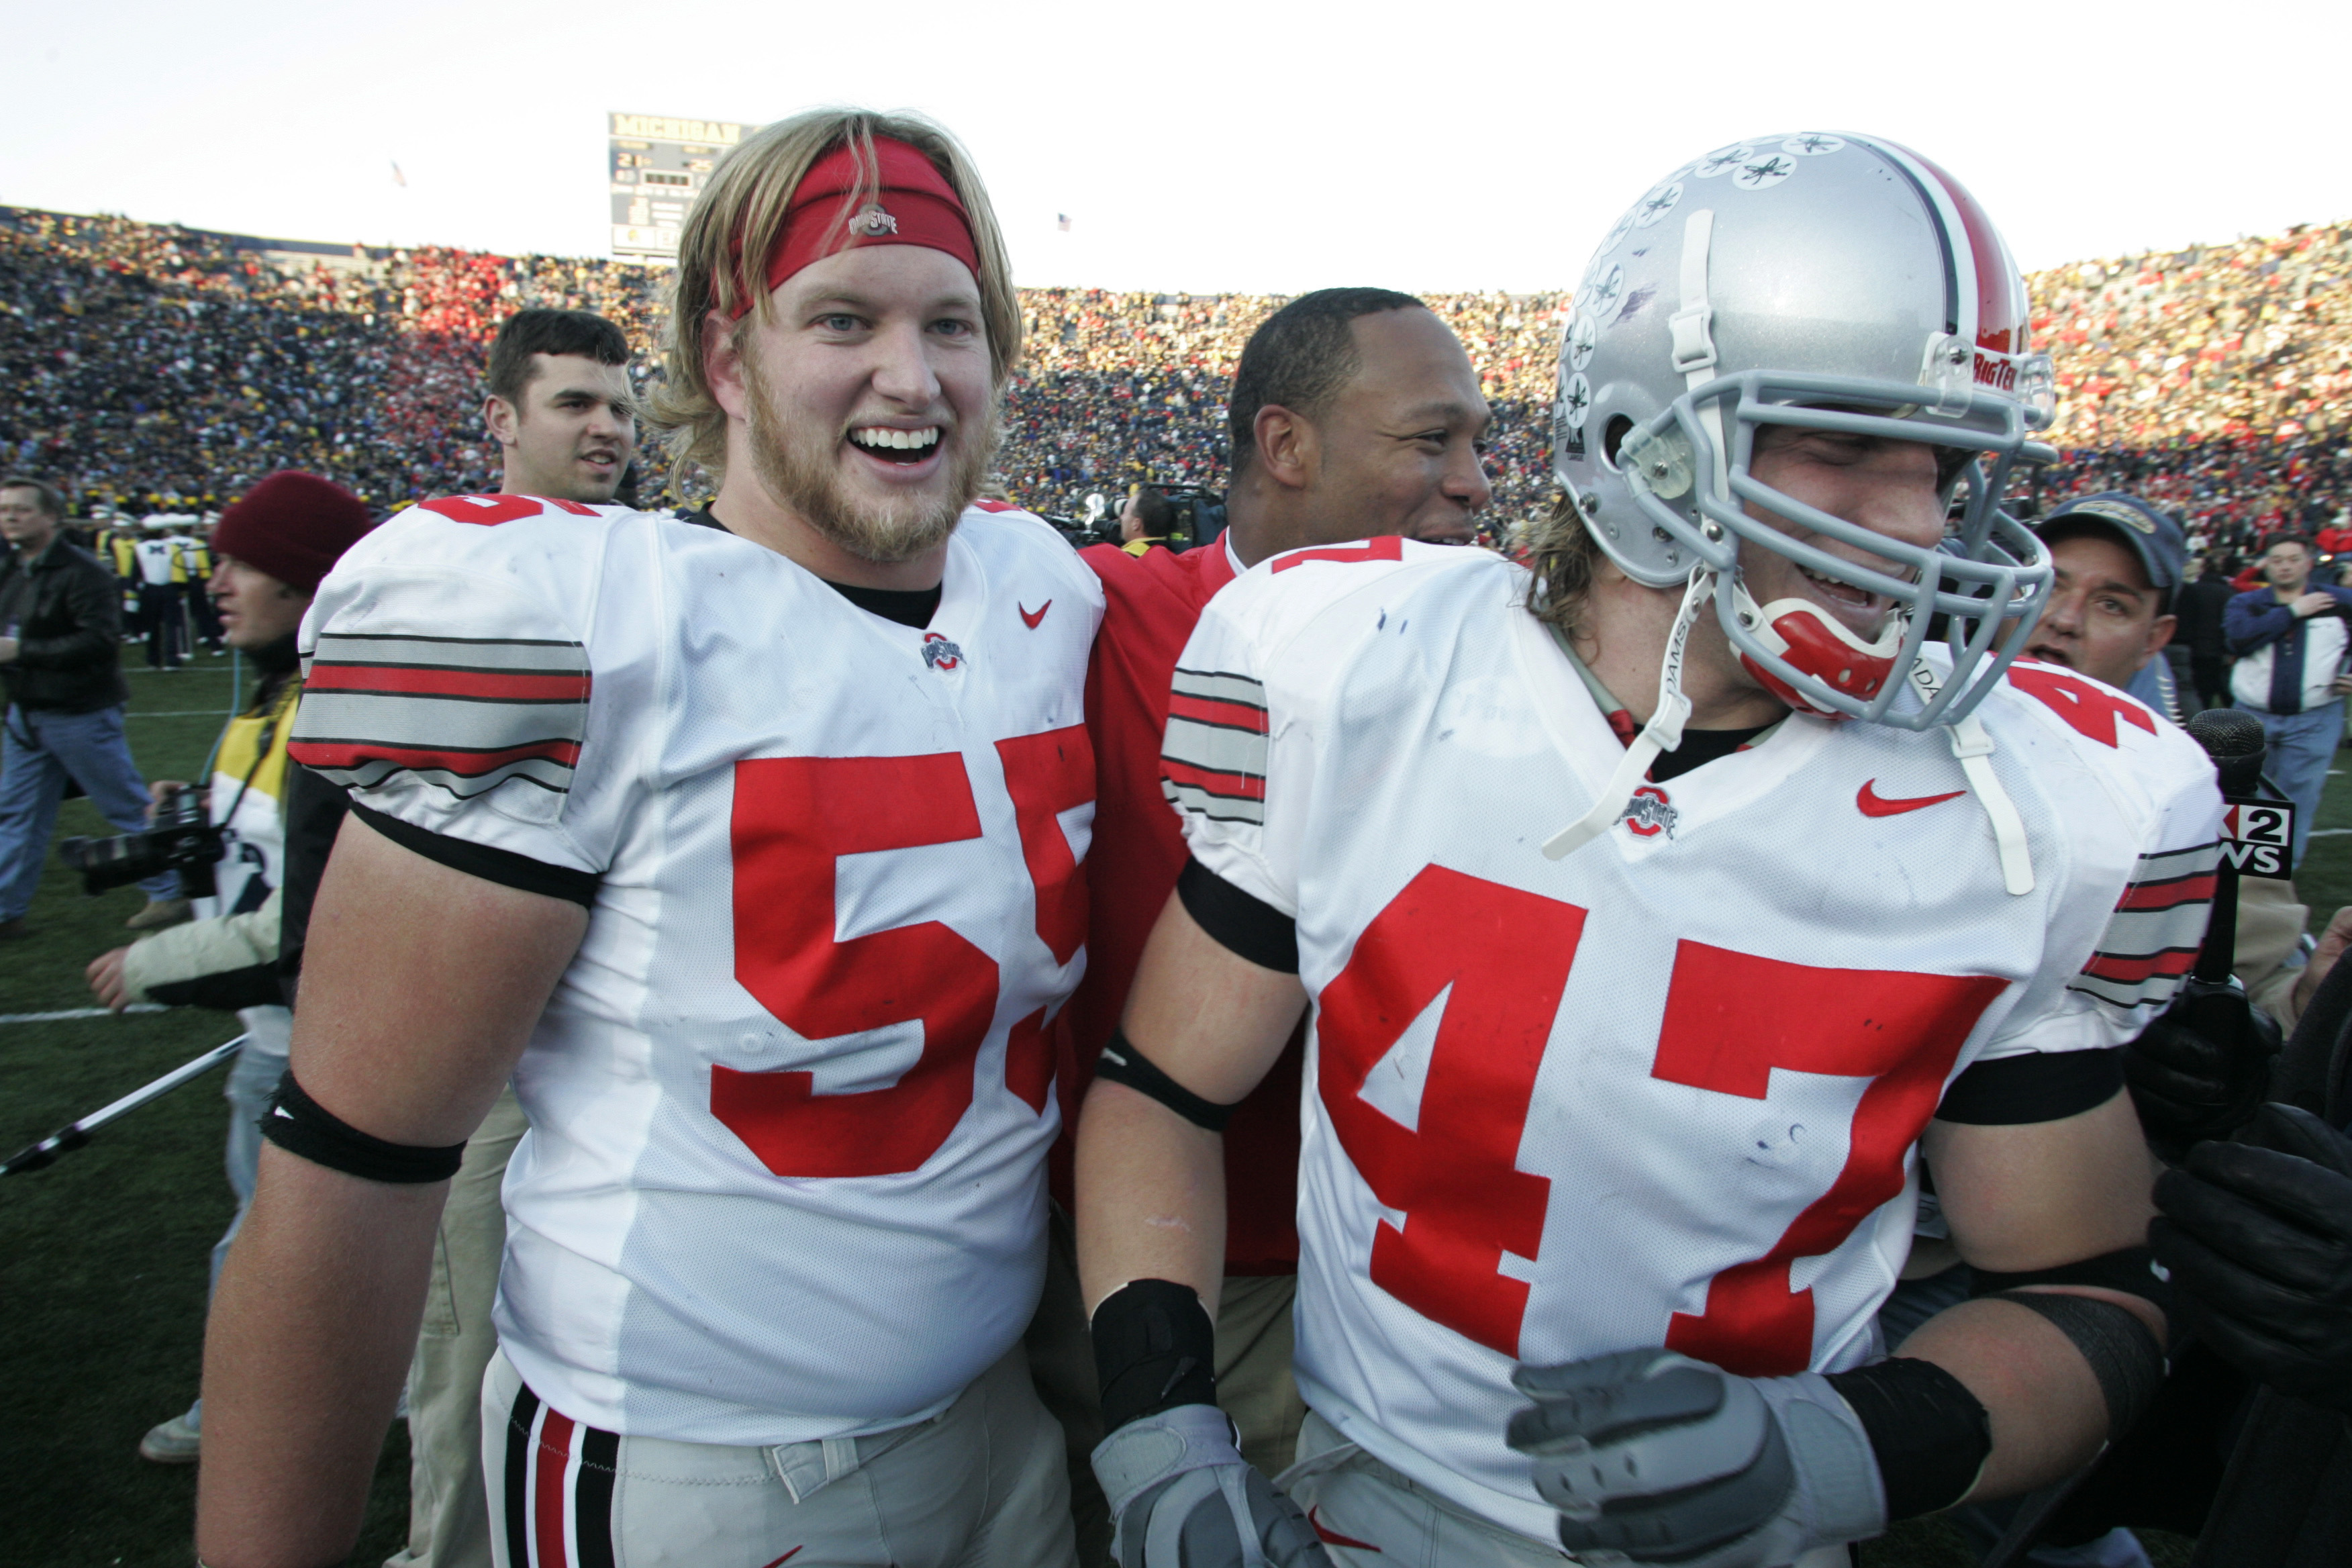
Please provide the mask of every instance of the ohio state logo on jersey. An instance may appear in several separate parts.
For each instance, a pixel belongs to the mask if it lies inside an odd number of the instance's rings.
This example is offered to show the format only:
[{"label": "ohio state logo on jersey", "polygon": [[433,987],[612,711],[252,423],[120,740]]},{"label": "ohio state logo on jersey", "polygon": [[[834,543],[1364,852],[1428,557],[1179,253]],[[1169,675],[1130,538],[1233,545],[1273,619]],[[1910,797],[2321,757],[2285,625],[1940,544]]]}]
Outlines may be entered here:
[{"label": "ohio state logo on jersey", "polygon": [[959,645],[937,632],[927,632],[923,638],[922,654],[927,666],[938,670],[951,671],[959,668],[962,660],[962,652]]},{"label": "ohio state logo on jersey", "polygon": [[1637,788],[1619,820],[1625,823],[1629,831],[1638,837],[1654,837],[1663,833],[1672,838],[1678,816],[1665,791],[1654,785],[1645,785]]}]

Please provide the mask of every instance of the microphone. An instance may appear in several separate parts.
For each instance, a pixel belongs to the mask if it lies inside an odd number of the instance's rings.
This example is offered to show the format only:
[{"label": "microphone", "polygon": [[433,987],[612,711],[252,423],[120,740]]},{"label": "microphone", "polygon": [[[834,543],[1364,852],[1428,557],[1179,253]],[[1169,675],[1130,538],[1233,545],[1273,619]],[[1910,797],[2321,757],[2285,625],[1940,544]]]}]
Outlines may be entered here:
[{"label": "microphone", "polygon": [[2190,719],[2184,729],[2200,744],[2216,766],[2221,789],[2225,798],[2252,796],[2257,789],[2266,750],[2266,736],[2259,720],[2245,710],[2234,709],[2207,709]]},{"label": "microphone", "polygon": [[[2252,799],[2256,794],[2266,752],[2266,736],[2260,720],[2242,710],[2213,708],[2196,714],[2184,728],[2201,745],[2214,764],[2221,791],[2226,802]],[[2233,971],[2239,873],[2236,864],[2225,857],[2217,868],[2210,921],[2193,971],[2196,980],[2226,986]]]}]

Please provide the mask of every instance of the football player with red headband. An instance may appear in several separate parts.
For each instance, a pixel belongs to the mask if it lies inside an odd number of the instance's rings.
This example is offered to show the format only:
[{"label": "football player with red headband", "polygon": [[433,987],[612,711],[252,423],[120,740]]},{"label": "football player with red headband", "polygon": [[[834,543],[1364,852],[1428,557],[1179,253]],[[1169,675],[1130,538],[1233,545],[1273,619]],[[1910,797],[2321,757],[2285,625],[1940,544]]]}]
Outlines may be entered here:
[{"label": "football player with red headband", "polygon": [[1055,531],[1025,512],[974,508],[1021,328],[1003,244],[976,171],[943,131],[915,119],[827,110],[769,125],[723,161],[684,229],[658,421],[719,485],[709,507],[682,518],[520,496],[443,498],[404,512],[323,585],[304,635],[318,715],[297,730],[293,754],[348,790],[352,808],[316,898],[290,1068],[272,1108],[255,1210],[227,1266],[207,1348],[207,1436],[197,1542],[214,1568],[325,1564],[348,1552],[423,1302],[435,1219],[463,1142],[509,1077],[530,1122],[504,1181],[508,1237],[481,1415],[494,1552],[502,1568],[656,1563],[1054,1565],[1073,1556],[1063,1436],[1033,1391],[1018,1342],[1037,1301],[1045,1254],[1045,1157],[1059,1125],[1045,1026],[1083,971],[1085,855],[1095,787],[1082,692],[1101,593]]},{"label": "football player with red headband", "polygon": [[[1560,1560],[1814,1568],[1899,1519],[2062,1478],[2131,1422],[2163,1374],[2166,1290],[2146,1251],[2152,1168],[2113,1052],[2164,1009],[2204,930],[2221,802],[2198,747],[2126,697],[2063,671],[2010,664],[2048,590],[2048,554],[2000,505],[2007,476],[2049,417],[2047,362],[2029,353],[2022,280],[1975,201],[1929,160],[1876,137],[1810,132],[1743,141],[1675,169],[1626,210],[1587,269],[1561,348],[1554,458],[1561,491],[1528,565],[1393,539],[1275,556],[1213,600],[1175,669],[1163,764],[1192,858],[1153,933],[1080,1121],[1079,1254],[1111,1429],[1096,1458],[1131,1565],[1255,1563],[1242,1541],[1283,1562],[1538,1564]],[[1202,1377],[1223,1207],[1215,1128],[1265,1072],[1306,1012],[1296,1373],[1310,1413],[1280,1490],[1241,1461]],[[1927,1173],[1979,1293],[1888,1347],[1874,1324],[1905,1262]]]}]

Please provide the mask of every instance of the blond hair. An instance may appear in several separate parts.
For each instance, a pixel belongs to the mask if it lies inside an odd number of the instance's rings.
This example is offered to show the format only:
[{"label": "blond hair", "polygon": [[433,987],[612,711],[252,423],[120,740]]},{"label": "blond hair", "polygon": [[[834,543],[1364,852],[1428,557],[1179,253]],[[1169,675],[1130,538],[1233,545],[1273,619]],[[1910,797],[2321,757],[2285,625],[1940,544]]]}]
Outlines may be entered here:
[{"label": "blond hair", "polygon": [[703,362],[704,323],[714,311],[733,323],[730,344],[740,351],[752,324],[773,321],[772,291],[765,287],[765,267],[801,180],[822,157],[846,142],[860,169],[856,189],[843,198],[843,216],[876,197],[880,173],[873,139],[882,136],[906,142],[924,153],[954,189],[965,210],[978,255],[982,318],[990,351],[992,384],[1000,393],[1019,357],[1023,323],[1004,245],[983,184],[968,154],[947,131],[919,116],[837,109],[810,110],[762,128],[723,158],[686,220],[672,282],[664,344],[666,381],[653,394],[649,416],[678,466],[696,465],[719,480],[725,469],[727,416],[713,395]]},{"label": "blond hair", "polygon": [[1565,489],[1554,488],[1547,512],[1528,529],[1526,561],[1532,574],[1528,609],[1571,640],[1579,635],[1578,618],[1595,582],[1602,553],[1584,518]]}]

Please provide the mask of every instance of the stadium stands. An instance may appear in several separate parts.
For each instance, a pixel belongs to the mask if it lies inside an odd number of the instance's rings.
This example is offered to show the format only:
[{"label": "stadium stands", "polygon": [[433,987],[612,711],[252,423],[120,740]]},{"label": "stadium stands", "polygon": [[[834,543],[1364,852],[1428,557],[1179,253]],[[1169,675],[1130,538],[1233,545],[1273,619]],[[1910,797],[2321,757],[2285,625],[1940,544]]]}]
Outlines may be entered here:
[{"label": "stadium stands", "polygon": [[[271,468],[296,465],[336,477],[383,507],[423,495],[495,487],[497,463],[472,415],[486,344],[507,312],[530,303],[596,309],[622,322],[650,362],[665,270],[594,259],[498,256],[440,248],[340,252],[133,222],[0,208],[0,359],[15,395],[0,405],[0,455],[68,483],[81,504],[185,510],[220,505]],[[2352,496],[2352,222],[2169,253],[2073,264],[2033,277],[2038,337],[2058,357],[2063,463],[2040,476],[2039,500],[2119,484],[2146,489],[2214,545],[2241,545],[2269,526],[2332,521]],[[1076,513],[1086,493],[1147,477],[1166,484],[1222,482],[1223,396],[1239,348],[1276,299],[1039,289],[1023,291],[1030,346],[1008,402],[1003,470],[1013,496],[1038,510]],[[1490,447],[1499,528],[1532,515],[1543,503],[1552,358],[1567,295],[1429,295],[1468,345],[1497,414]],[[689,476],[677,486],[650,438],[639,458],[644,499],[698,494]]]}]

